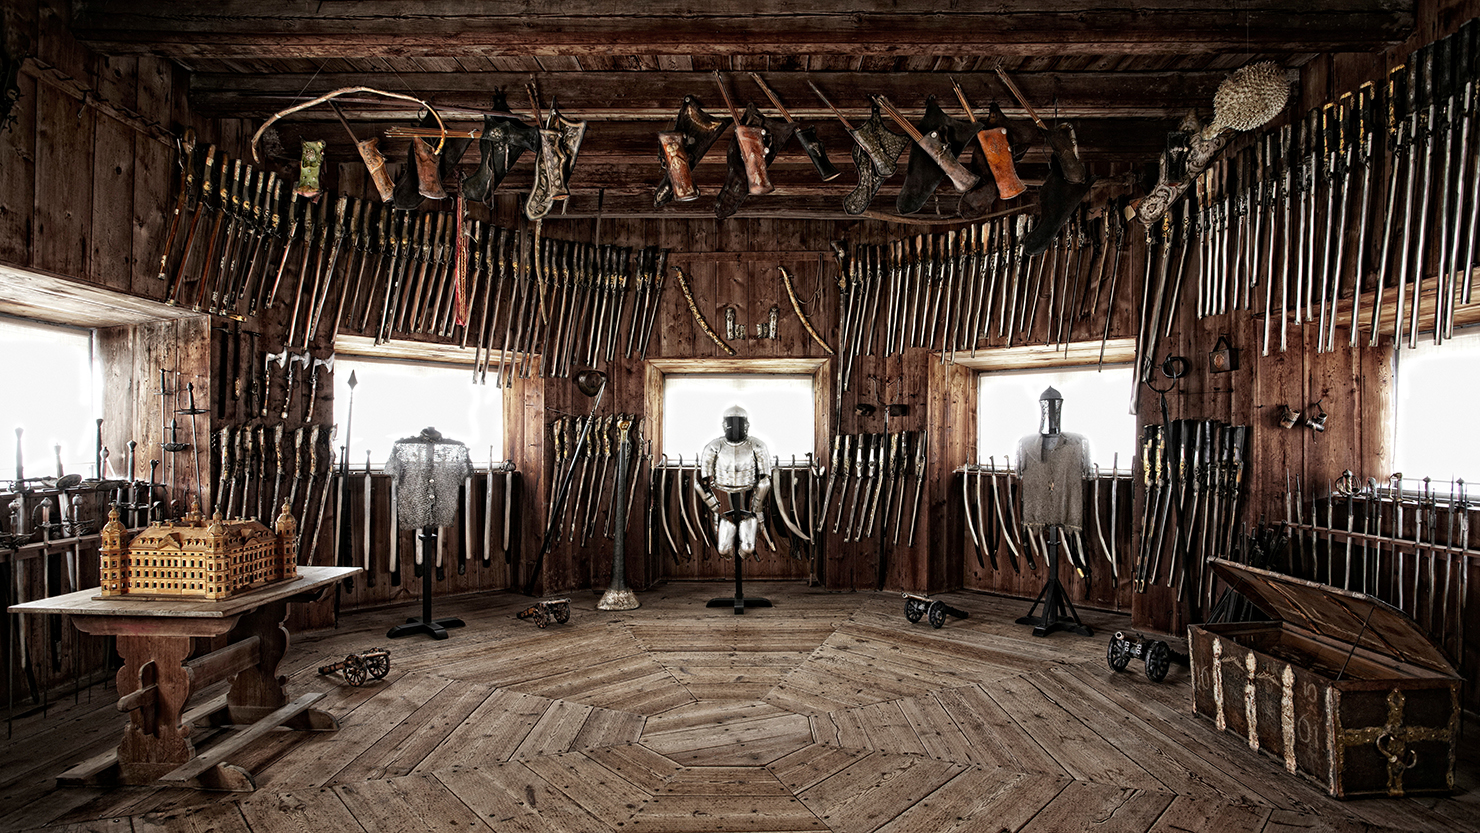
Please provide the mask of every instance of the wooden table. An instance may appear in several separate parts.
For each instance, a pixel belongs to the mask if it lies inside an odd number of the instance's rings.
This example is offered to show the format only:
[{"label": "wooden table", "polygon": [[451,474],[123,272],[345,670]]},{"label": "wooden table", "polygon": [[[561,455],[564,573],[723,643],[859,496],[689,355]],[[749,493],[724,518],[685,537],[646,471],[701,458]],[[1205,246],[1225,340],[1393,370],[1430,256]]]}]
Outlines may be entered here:
[{"label": "wooden table", "polygon": [[[256,788],[249,772],[225,761],[234,752],[280,725],[307,731],[333,731],[339,727],[330,714],[309,707],[323,695],[312,693],[289,703],[276,669],[290,641],[283,623],[289,602],[315,601],[331,584],[362,571],[360,567],[299,567],[297,578],[221,601],[100,597],[97,588],[11,606],[12,613],[67,614],[82,633],[114,636],[123,664],[116,677],[120,710],[131,714],[118,749],[78,765],[58,778],[61,785],[176,783],[181,786],[248,791]],[[193,724],[203,720],[246,728],[197,756],[191,737]],[[192,694],[218,681],[233,678],[228,694],[186,712]],[[190,660],[194,638],[227,636],[227,647]]]}]

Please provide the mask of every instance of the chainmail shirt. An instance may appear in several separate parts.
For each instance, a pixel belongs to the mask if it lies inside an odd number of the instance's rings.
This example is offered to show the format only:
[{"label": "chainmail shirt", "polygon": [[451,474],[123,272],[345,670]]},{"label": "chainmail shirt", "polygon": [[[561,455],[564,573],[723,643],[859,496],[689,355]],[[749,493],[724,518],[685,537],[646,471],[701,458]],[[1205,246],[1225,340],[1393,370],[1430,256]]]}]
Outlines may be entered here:
[{"label": "chainmail shirt", "polygon": [[[1021,438],[1017,451],[1017,465],[1021,481],[1021,494],[1024,526],[1033,529],[1057,525],[1068,531],[1082,530],[1083,514],[1083,482],[1091,467],[1088,441],[1081,435],[1069,433],[1048,436],[1034,434]],[[1044,452],[1045,439],[1050,448]]]},{"label": "chainmail shirt", "polygon": [[468,449],[463,443],[450,440],[430,441],[419,436],[397,441],[384,471],[393,477],[396,485],[398,525],[403,530],[455,525],[458,513],[458,490],[473,470]]}]

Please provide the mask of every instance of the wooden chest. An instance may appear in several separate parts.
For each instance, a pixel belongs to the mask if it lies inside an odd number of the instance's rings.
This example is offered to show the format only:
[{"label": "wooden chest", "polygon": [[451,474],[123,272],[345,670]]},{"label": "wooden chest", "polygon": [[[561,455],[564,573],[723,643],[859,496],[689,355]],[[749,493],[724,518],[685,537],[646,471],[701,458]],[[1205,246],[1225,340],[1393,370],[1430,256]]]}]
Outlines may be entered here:
[{"label": "wooden chest", "polygon": [[1287,771],[1302,773],[1337,798],[1382,797],[1446,794],[1453,791],[1460,704],[1460,678],[1444,655],[1406,614],[1372,597],[1218,559],[1209,560],[1217,575],[1276,621],[1189,626],[1194,711],[1283,763]]}]

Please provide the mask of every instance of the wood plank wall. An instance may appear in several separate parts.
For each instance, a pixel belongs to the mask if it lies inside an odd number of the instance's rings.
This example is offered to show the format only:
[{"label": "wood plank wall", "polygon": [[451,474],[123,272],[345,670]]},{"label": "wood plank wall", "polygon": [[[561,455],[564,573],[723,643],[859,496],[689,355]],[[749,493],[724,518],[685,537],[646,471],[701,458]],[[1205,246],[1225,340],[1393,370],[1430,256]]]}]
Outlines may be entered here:
[{"label": "wood plank wall", "polygon": [[[37,45],[35,69],[22,74],[18,122],[0,138],[0,261],[155,300],[165,288],[156,277],[159,239],[175,191],[173,149],[150,132],[148,121],[176,130],[187,124],[239,157],[251,126],[230,120],[195,124],[188,113],[183,76],[167,64],[147,57],[106,62],[79,49],[61,29],[58,0],[18,4]],[[1308,483],[1322,483],[1347,470],[1378,477],[1386,474],[1393,360],[1388,346],[1316,356],[1295,332],[1288,354],[1258,357],[1259,323],[1244,315],[1194,321],[1185,303],[1172,334],[1155,352],[1187,355],[1194,370],[1168,400],[1172,418],[1212,418],[1254,426],[1246,521],[1283,518],[1283,474],[1287,468]],[[891,357],[859,356],[851,388],[830,412],[833,432],[882,432],[882,409],[865,418],[855,405],[906,403],[910,415],[889,422],[889,430],[931,431],[928,483],[915,547],[879,548],[826,535],[824,585],[831,589],[872,589],[879,557],[887,558],[885,588],[933,592],[962,587],[1034,596],[1042,576],[979,569],[968,552],[954,470],[974,457],[975,409],[972,372],[916,349]],[[604,220],[601,242],[666,246],[693,280],[697,304],[711,322],[721,323],[724,307],[735,306],[746,323],[761,321],[773,304],[781,309],[779,338],[736,343],[741,358],[826,357],[803,331],[782,291],[776,267],[786,264],[820,333],[836,345],[839,302],[828,242],[884,243],[930,230],[877,223],[735,219],[723,221]],[[540,593],[599,592],[610,579],[611,542],[599,535],[584,547],[563,540],[533,572],[554,475],[547,425],[558,414],[584,414],[591,405],[567,379],[517,379],[506,401],[506,454],[520,469],[519,553],[510,565],[481,566],[481,542],[449,541],[449,551],[469,553],[468,571],[436,585],[438,594],[516,587],[533,578]],[[160,364],[172,355],[211,390],[213,408],[230,390],[211,384],[212,362],[230,336],[203,323],[105,334],[110,351],[132,353],[129,376],[111,369],[109,388],[132,427],[109,435],[153,442],[158,407],[147,396]],[[1102,568],[1088,588],[1069,582],[1076,599],[1131,611],[1134,627],[1180,630],[1190,614],[1162,589],[1132,594],[1125,572],[1117,585]],[[1382,74],[1407,48],[1386,55],[1315,59],[1305,70],[1300,110]],[[664,579],[726,579],[730,565],[713,558],[680,565],[647,554],[641,512],[635,509],[627,538],[629,582],[640,590]],[[662,358],[717,357],[719,352],[699,331],[676,286],[664,294],[650,354]],[[647,412],[649,376],[638,362],[620,360],[607,369],[612,379],[599,413]],[[1474,3],[1419,2],[1420,26],[1410,46],[1428,42],[1479,11]],[[1133,335],[1145,253],[1136,241],[1122,266],[1134,289],[1119,298],[1111,335]],[[1303,405],[1320,399],[1333,420],[1324,436],[1272,427],[1280,404]],[[414,599],[420,587],[406,572],[401,585],[356,583],[338,602],[351,608]],[[245,349],[237,374],[284,344],[285,312],[280,307],[242,327],[259,335],[256,355]],[[806,566],[780,552],[745,566],[748,577],[803,580]],[[1207,374],[1205,356],[1221,334],[1242,351],[1242,370],[1224,377]],[[596,233],[594,220],[549,220],[546,236],[589,242]],[[386,541],[389,494],[383,479],[374,477],[375,541]],[[327,183],[353,196],[367,193],[362,170],[348,164]],[[71,93],[79,84],[140,118],[119,120]],[[517,197],[504,195],[480,218],[514,226]],[[293,620],[300,626],[332,622],[334,600],[327,600]],[[315,423],[332,421],[332,379],[324,378]],[[329,563],[333,520],[332,501],[314,560]],[[232,399],[212,430],[245,418]],[[1141,422],[1156,418],[1155,394],[1141,393]],[[403,569],[410,564],[411,536],[399,536]],[[1125,522],[1122,552],[1134,548],[1133,524]],[[638,476],[636,506],[644,506],[648,478]],[[322,339],[311,347],[315,356],[328,356],[332,346]],[[821,436],[815,452],[826,455],[831,438]],[[1138,516],[1139,503],[1129,504],[1124,520]],[[823,372],[830,397],[832,361]]]}]

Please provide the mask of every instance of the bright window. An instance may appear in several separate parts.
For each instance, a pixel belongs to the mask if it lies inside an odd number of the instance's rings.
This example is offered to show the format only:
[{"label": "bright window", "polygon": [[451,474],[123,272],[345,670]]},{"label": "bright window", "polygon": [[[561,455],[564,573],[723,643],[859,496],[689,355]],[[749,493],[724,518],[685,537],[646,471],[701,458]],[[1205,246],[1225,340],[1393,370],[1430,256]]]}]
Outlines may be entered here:
[{"label": "bright window", "polygon": [[[336,455],[344,444],[344,432],[349,425],[351,467],[364,465],[367,450],[376,469],[385,464],[396,441],[419,434],[426,427],[435,427],[444,437],[467,444],[473,462],[486,463],[489,459],[504,460],[502,387],[473,383],[471,369],[454,366],[340,357],[335,365],[334,420],[339,427]],[[353,393],[353,411],[351,415],[348,381],[352,371],[358,383]]]},{"label": "bright window", "polygon": [[[13,319],[0,319],[0,354],[11,359],[0,364],[0,390],[6,391],[0,402],[0,479],[9,480],[16,471],[14,429],[23,429],[21,441],[25,477],[56,476],[56,449],[59,445],[64,473],[95,476],[98,403],[100,395],[92,368],[90,331]],[[109,463],[120,477],[127,476],[116,450]]]},{"label": "bright window", "polygon": [[787,461],[794,455],[799,461],[814,449],[815,417],[813,378],[809,375],[758,374],[754,375],[704,374],[669,374],[664,377],[663,445],[661,452],[676,460],[680,454],[689,459],[695,458],[709,441],[723,434],[722,413],[737,403],[748,412],[751,435],[764,442],[772,455]]},{"label": "bright window", "polygon": [[1437,481],[1459,477],[1470,483],[1480,481],[1480,443],[1473,438],[1473,417],[1480,405],[1480,331],[1460,332],[1440,346],[1422,342],[1416,349],[1403,348],[1398,354],[1395,391],[1395,427],[1393,467],[1405,475],[1405,488],[1412,488],[1412,482],[1427,476]]},{"label": "bright window", "polygon": [[1133,384],[1133,368],[1126,366],[1116,366],[1075,368],[1069,367],[1051,370],[1002,371],[979,374],[977,460],[985,465],[992,456],[1000,467],[1004,458],[1014,460],[1020,438],[1039,432],[1040,418],[1039,396],[1051,385],[1063,395],[1062,431],[1086,436],[1090,444],[1093,462],[1108,470],[1117,452],[1121,469],[1129,467],[1136,440],[1136,418],[1125,409],[1126,392]]}]

